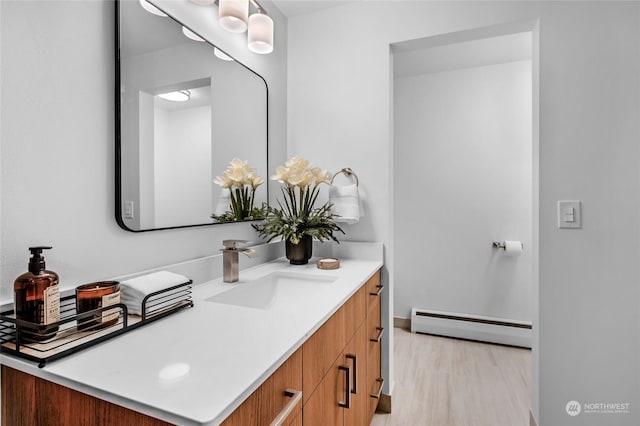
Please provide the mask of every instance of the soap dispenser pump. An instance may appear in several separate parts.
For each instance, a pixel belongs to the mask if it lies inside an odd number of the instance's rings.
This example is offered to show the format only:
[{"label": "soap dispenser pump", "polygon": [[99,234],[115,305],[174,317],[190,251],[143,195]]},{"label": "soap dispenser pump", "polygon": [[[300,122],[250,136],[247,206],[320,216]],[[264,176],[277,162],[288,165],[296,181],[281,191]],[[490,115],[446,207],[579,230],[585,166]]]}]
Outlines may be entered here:
[{"label": "soap dispenser pump", "polygon": [[35,325],[22,330],[22,334],[28,339],[39,341],[45,340],[55,336],[59,326],[48,326],[60,320],[59,279],[58,274],[46,269],[45,259],[42,254],[43,250],[53,248],[46,246],[29,247],[32,256],[28,265],[28,271],[18,277],[14,283],[15,311],[16,319],[27,321]]}]

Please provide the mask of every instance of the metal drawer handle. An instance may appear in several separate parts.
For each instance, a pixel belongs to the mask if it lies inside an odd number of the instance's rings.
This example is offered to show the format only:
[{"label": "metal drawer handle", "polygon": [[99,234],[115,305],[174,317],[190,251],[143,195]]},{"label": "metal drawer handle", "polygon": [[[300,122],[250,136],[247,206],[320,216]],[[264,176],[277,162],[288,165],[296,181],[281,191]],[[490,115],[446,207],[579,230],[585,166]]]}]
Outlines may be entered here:
[{"label": "metal drawer handle", "polygon": [[345,401],[342,401],[338,402],[338,406],[349,409],[351,405],[350,378],[351,374],[350,367],[342,366],[338,366],[339,370],[344,371],[345,371],[346,385],[346,393],[345,391],[346,396]]},{"label": "metal drawer handle", "polygon": [[383,334],[384,332],[384,328],[382,327],[376,327],[376,328],[378,331],[377,337],[375,338],[370,338],[370,342],[380,342]]},{"label": "metal drawer handle", "polygon": [[370,395],[371,398],[379,399],[382,392],[383,387],[384,383],[384,379],[380,378],[377,378],[376,380],[379,384],[379,388],[377,392]]},{"label": "metal drawer handle", "polygon": [[380,296],[381,292],[383,291],[384,287],[383,285],[377,285],[376,288],[377,288],[377,292],[370,292],[370,295],[373,296]]},{"label": "metal drawer handle", "polygon": [[291,389],[287,389],[284,391],[284,395],[291,398],[291,399],[285,406],[278,414],[271,423],[270,426],[281,426],[294,409],[298,403],[302,400],[302,391]]},{"label": "metal drawer handle", "polygon": [[352,382],[353,380],[353,385],[350,391],[351,393],[356,394],[357,394],[357,356],[353,354],[348,354],[344,356],[348,359],[352,359],[353,361],[353,377]]}]

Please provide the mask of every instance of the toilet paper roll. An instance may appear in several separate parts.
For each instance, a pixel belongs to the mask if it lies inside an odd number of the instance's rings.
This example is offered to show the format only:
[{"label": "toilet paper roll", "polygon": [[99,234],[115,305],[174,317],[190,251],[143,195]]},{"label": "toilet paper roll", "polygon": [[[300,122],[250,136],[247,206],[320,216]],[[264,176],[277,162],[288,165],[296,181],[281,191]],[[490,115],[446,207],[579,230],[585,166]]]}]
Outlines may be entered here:
[{"label": "toilet paper roll", "polygon": [[522,253],[523,249],[523,243],[520,241],[505,241],[505,247],[504,249],[505,255],[510,256],[518,256]]}]

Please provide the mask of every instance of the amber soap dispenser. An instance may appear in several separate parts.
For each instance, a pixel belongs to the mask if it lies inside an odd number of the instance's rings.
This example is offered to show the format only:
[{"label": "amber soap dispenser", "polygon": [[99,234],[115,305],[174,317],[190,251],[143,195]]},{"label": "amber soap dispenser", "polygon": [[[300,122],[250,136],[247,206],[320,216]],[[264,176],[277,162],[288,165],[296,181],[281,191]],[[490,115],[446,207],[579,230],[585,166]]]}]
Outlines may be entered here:
[{"label": "amber soap dispenser", "polygon": [[58,326],[48,326],[60,320],[59,278],[57,273],[45,269],[45,260],[42,254],[43,250],[52,248],[45,246],[29,247],[32,256],[29,262],[28,271],[17,278],[14,283],[15,311],[16,318],[34,324],[23,329],[22,333],[28,339],[40,341],[54,337],[58,330]]}]

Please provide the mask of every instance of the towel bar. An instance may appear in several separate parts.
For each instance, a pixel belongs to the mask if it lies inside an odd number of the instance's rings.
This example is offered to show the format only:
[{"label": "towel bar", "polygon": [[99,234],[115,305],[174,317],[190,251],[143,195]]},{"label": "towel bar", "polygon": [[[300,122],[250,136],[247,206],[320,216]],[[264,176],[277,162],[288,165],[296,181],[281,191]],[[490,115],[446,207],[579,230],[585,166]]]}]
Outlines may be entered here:
[{"label": "towel bar", "polygon": [[356,181],[356,186],[360,187],[359,186],[359,181],[358,177],[352,169],[348,167],[345,167],[339,171],[334,174],[331,180],[331,184],[333,184],[333,182],[336,176],[341,173],[348,177],[352,177],[352,174]]}]

